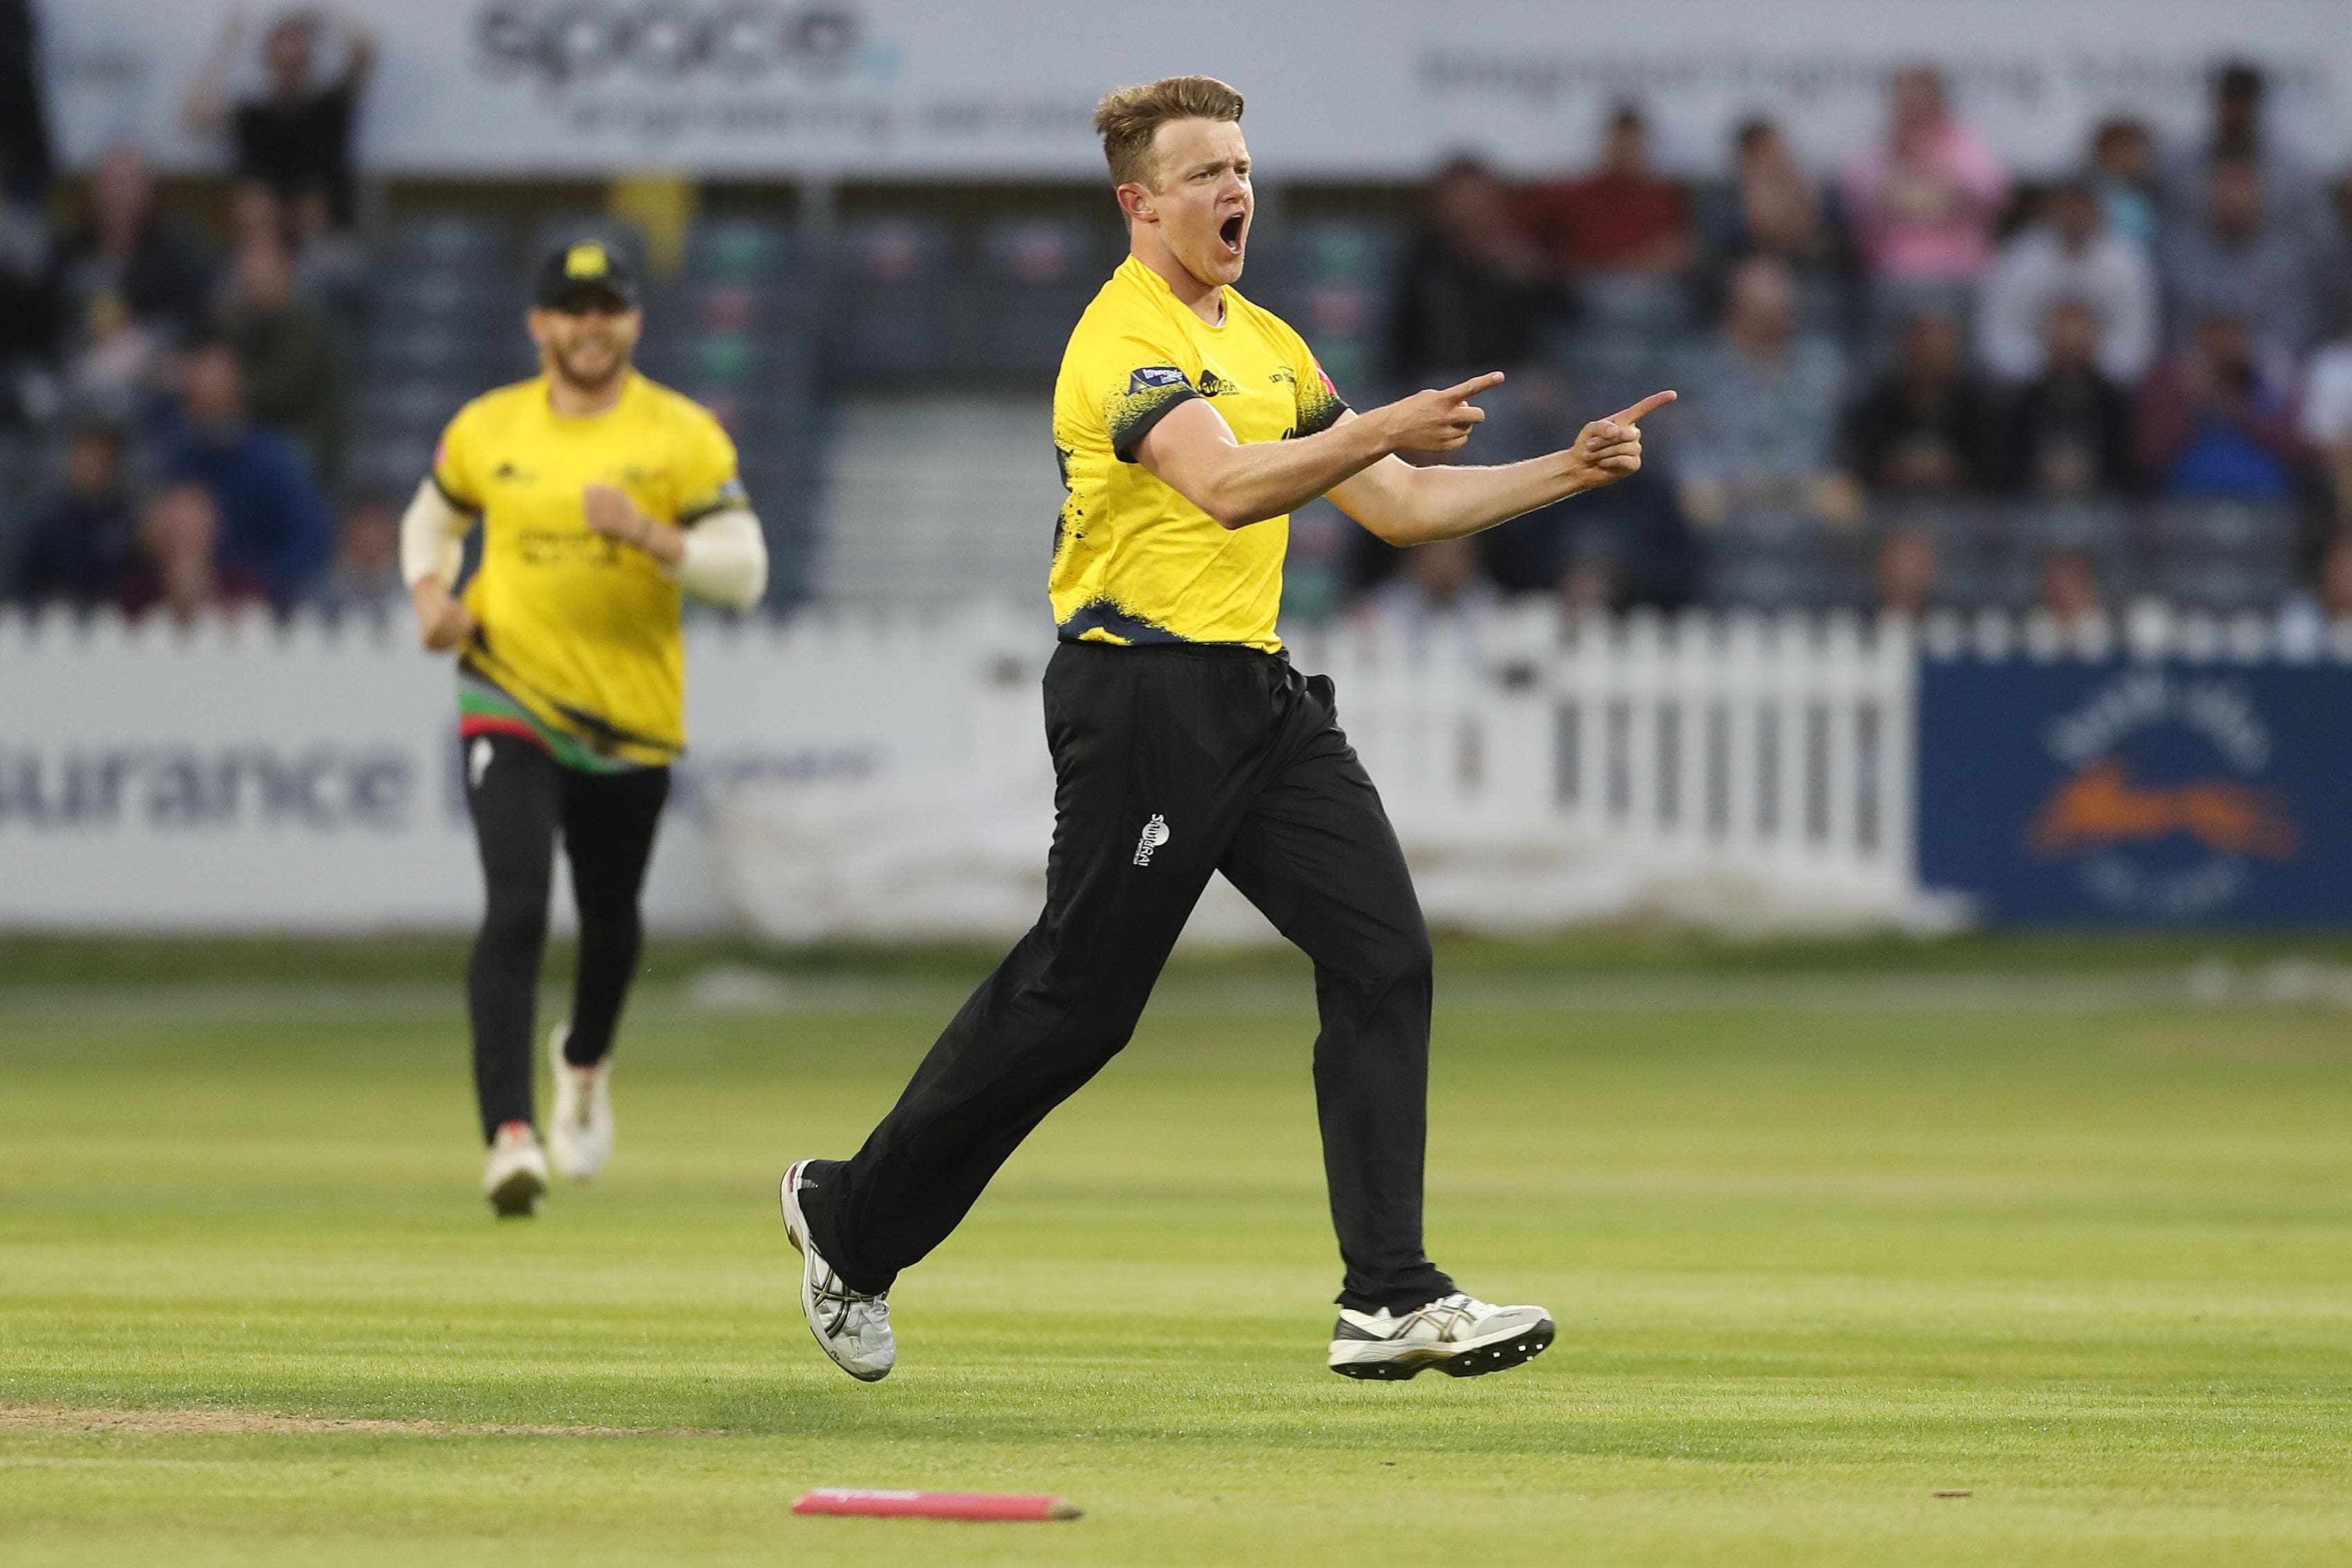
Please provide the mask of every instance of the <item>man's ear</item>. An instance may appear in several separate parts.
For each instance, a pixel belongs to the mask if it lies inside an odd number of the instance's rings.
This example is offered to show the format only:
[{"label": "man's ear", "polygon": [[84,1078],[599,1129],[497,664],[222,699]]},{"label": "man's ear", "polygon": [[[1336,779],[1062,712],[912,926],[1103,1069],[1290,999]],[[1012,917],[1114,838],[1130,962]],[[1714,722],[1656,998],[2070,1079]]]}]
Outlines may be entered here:
[{"label": "man's ear", "polygon": [[1132,221],[1156,222],[1156,212],[1153,207],[1154,193],[1139,183],[1131,181],[1120,184],[1115,193],[1123,211]]}]

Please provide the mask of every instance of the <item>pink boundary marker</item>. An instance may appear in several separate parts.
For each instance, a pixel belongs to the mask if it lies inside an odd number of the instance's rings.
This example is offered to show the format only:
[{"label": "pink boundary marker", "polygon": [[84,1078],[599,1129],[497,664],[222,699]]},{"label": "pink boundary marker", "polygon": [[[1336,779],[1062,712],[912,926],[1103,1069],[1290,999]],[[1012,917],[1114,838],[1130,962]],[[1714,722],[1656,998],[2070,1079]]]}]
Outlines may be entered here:
[{"label": "pink boundary marker", "polygon": [[1003,1521],[1027,1521],[1076,1519],[1083,1510],[1061,1498],[1043,1495],[975,1494],[866,1489],[820,1488],[804,1494],[793,1504],[791,1511],[797,1515],[921,1518]]}]

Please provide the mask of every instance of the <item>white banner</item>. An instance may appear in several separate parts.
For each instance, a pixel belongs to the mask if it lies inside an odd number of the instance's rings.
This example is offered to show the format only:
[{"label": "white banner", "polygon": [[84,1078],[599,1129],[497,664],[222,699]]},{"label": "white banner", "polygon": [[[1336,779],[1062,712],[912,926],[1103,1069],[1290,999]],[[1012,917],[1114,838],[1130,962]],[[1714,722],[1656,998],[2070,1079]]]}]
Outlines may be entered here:
[{"label": "white banner", "polygon": [[[284,631],[257,622],[182,636],[163,624],[33,625],[0,613],[0,927],[297,929],[465,925],[478,918],[481,882],[460,782],[451,666],[415,649],[404,625],[380,635],[304,623]],[[680,767],[647,883],[647,921],[665,929],[712,929],[735,923],[708,830],[713,801],[737,788],[934,775],[972,766],[987,695],[1016,691],[1042,763],[1035,677],[1050,647],[1050,627],[955,633],[874,621],[842,628],[811,617],[788,630],[699,628],[688,637],[690,754]],[[558,887],[558,919],[569,919],[569,891]]]},{"label": "white banner", "polygon": [[[732,175],[1099,175],[1090,107],[1108,86],[1187,70],[1224,76],[1248,94],[1252,146],[1265,177],[1412,177],[1449,153],[1474,149],[1521,172],[1586,163],[1601,118],[1619,100],[1640,100],[1657,115],[1666,161],[1685,170],[1720,169],[1729,127],[1751,112],[1779,117],[1818,160],[1843,159],[1882,124],[1884,74],[1898,63],[1930,58],[1949,71],[1961,106],[2021,167],[2045,171],[2074,163],[2096,118],[2130,111],[2179,134],[2202,122],[2206,68],[2223,54],[2255,58],[2276,73],[2275,119],[2287,141],[2323,163],[2352,154],[2352,33],[2340,0],[1964,0],[1931,6],[1870,0],[1658,0],[1633,10],[1599,0],[1363,0],[1343,6],[1192,0],[1186,6],[1048,0],[1011,6],[919,0],[355,0],[383,49],[362,116],[366,166],[390,174],[591,174],[646,165]],[[229,0],[41,0],[56,117],[69,163],[130,136],[176,165],[218,164],[225,153],[182,133],[178,108]],[[239,83],[256,83],[250,40]]]}]

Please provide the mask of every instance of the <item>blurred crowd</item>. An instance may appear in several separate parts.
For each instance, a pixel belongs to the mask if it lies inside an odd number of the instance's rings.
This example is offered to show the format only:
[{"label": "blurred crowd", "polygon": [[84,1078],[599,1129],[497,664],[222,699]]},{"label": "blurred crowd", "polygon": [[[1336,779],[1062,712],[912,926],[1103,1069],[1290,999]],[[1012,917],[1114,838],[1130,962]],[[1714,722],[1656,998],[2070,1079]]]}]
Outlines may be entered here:
[{"label": "blurred crowd", "polygon": [[[1667,385],[1683,398],[1648,422],[1650,464],[1636,479],[1459,542],[1398,552],[1348,529],[1337,584],[1357,615],[1412,624],[1515,595],[1550,595],[1575,609],[1704,603],[1926,608],[1999,603],[2080,621],[2136,593],[2193,594],[2206,567],[2238,572],[2236,603],[2318,621],[2352,616],[2352,173],[2306,165],[2277,140],[2260,68],[2229,62],[2214,68],[2200,129],[2170,143],[2131,118],[2087,126],[2079,166],[2055,180],[2019,178],[1924,66],[1891,76],[1883,132],[1834,165],[1810,163],[1770,121],[1739,124],[1714,178],[1668,178],[1638,104],[1610,114],[1589,170],[1525,184],[1463,157],[1430,180],[1418,225],[1373,289],[1347,379],[1410,390],[1505,368],[1475,459],[1502,461],[1562,446],[1582,421]],[[15,521],[0,581],[19,601],[180,616],[240,604],[380,615],[399,605],[396,497],[354,479],[352,411],[372,264],[355,232],[354,120],[376,53],[365,27],[325,10],[228,24],[179,106],[186,132],[218,146],[234,176],[225,243],[211,243],[165,212],[136,146],[109,150],[68,198],[55,200],[26,0],[0,0],[0,481]],[[1310,278],[1284,292],[1279,229],[1253,285],[1298,318],[1338,370]],[[2241,507],[2251,523],[2149,524],[2172,552],[2158,573],[2131,519],[2208,502]],[[869,309],[887,315],[952,299],[967,311],[997,296],[926,295],[879,271]],[[838,333],[835,369],[866,367],[898,334]],[[1047,364],[1076,307],[1056,295],[1037,308]],[[858,264],[856,247],[842,245],[835,300]],[[2274,580],[2243,567],[2265,549],[2283,563]],[[709,290],[740,317],[746,283]]]},{"label": "blurred crowd", "polygon": [[[2089,131],[2078,169],[2040,184],[2016,179],[1927,67],[1893,76],[1883,136],[1834,168],[1808,167],[1778,125],[1756,119],[1738,127],[1720,181],[1684,183],[1654,168],[1650,129],[1638,105],[1615,110],[1589,172],[1516,187],[1472,158],[1441,170],[1391,292],[1384,370],[1395,385],[1441,384],[1493,366],[1513,373],[1489,410],[1501,456],[1564,445],[1580,421],[1666,384],[1683,400],[1648,423],[1652,465],[1636,481],[1516,522],[1471,542],[1402,553],[1359,543],[1349,574],[1362,614],[1413,618],[1501,594],[1549,592],[1578,606],[1739,598],[1723,579],[1743,549],[1828,550],[1853,563],[1853,597],[1913,613],[1949,600],[1941,561],[1955,530],[1904,519],[2086,503],[2240,501],[2296,519],[2301,613],[2352,614],[2352,173],[2305,167],[2272,133],[2263,71],[2234,62],[2214,69],[2202,133],[2168,147],[2142,121],[2116,118]],[[2041,607],[2067,619],[2095,612],[2119,587],[2096,552],[2067,543],[2061,531],[2032,565]]]},{"label": "blurred crowd", "polygon": [[[43,487],[18,537],[14,592],[25,603],[163,612],[184,620],[243,604],[375,612],[400,602],[396,510],[388,497],[354,491],[341,482],[352,395],[347,377],[362,297],[364,256],[353,235],[352,121],[374,55],[367,31],[329,12],[280,15],[257,37],[232,18],[181,109],[190,133],[223,143],[234,171],[232,239],[223,253],[163,210],[142,151],[126,143],[105,153],[90,174],[81,210],[53,228],[48,220],[48,161],[36,73],[0,73],[0,441],[43,432],[63,471],[10,476]],[[24,0],[0,3],[0,36],[25,21]],[[258,78],[258,90],[239,97],[228,86],[240,74]]]}]

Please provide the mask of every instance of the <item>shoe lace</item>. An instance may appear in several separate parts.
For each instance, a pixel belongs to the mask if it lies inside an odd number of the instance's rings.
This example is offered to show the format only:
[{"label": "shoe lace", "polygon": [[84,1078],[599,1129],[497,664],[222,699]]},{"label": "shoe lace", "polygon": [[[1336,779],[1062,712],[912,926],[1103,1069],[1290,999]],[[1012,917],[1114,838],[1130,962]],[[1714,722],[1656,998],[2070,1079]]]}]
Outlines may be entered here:
[{"label": "shoe lace", "polygon": [[813,1289],[818,1308],[826,1314],[825,1333],[828,1339],[837,1337],[856,1310],[864,1308],[862,1328],[887,1327],[888,1306],[883,1294],[859,1292],[848,1287],[828,1268]]},{"label": "shoe lace", "polygon": [[1477,1318],[1475,1300],[1462,1292],[1454,1292],[1429,1303],[1412,1316],[1428,1322],[1435,1329],[1441,1340],[1449,1340],[1465,1328],[1475,1327]]}]

